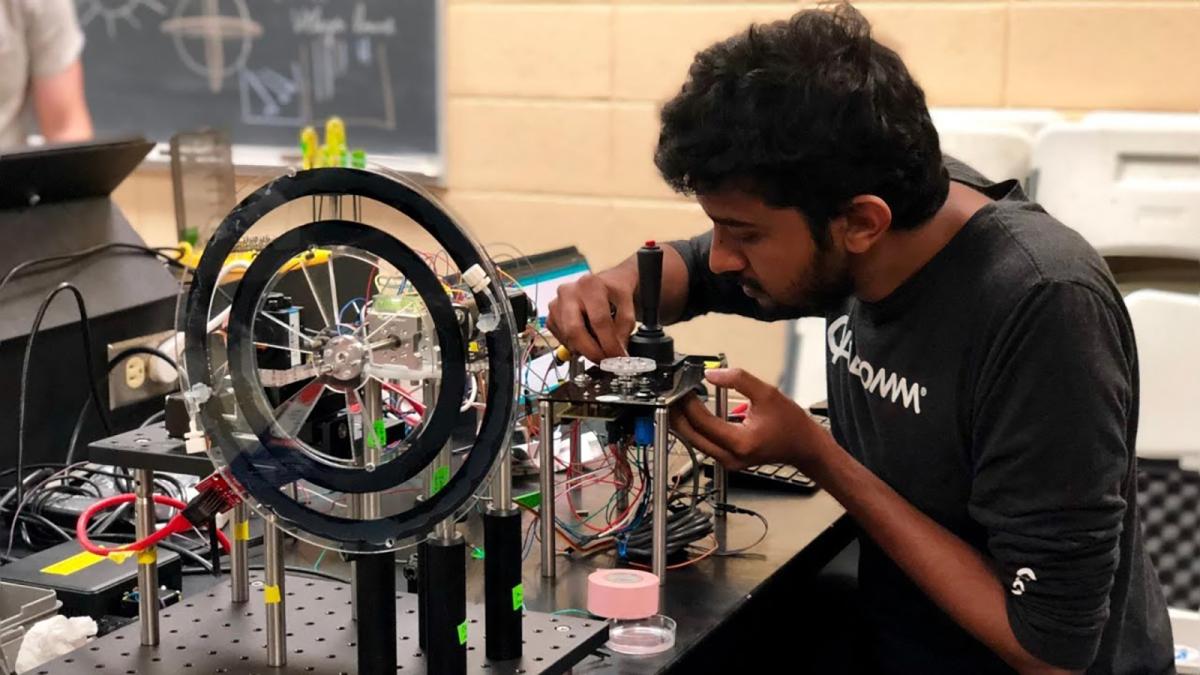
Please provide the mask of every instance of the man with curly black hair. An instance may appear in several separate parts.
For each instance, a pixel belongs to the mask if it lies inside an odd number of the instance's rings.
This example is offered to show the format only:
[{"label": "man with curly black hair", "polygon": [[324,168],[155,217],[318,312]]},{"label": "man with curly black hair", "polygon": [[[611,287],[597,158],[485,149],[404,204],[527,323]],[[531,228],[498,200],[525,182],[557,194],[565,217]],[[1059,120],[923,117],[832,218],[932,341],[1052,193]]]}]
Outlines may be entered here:
[{"label": "man with curly black hair", "polygon": [[[713,310],[769,320],[816,314],[827,318],[827,379],[832,435],[777,389],[738,369],[708,371],[708,381],[739,390],[752,404],[742,424],[718,420],[695,398],[672,411],[675,430],[730,469],[782,461],[797,466],[842,503],[864,532],[858,580],[876,661],[871,669],[900,673],[1087,672],[1170,672],[1173,668],[1171,635],[1161,588],[1143,547],[1136,505],[1137,358],[1132,329],[1121,297],[1102,259],[1083,239],[1026,198],[1016,180],[994,183],[941,153],[922,91],[895,52],[874,41],[865,18],[844,4],[749,29],[697,54],[681,91],[665,105],[655,162],[669,185],[696,198],[714,224],[711,232],[666,248],[661,308],[666,319],[678,322]],[[547,324],[565,345],[594,361],[622,353],[634,322],[636,262],[632,260],[560,288]]]}]

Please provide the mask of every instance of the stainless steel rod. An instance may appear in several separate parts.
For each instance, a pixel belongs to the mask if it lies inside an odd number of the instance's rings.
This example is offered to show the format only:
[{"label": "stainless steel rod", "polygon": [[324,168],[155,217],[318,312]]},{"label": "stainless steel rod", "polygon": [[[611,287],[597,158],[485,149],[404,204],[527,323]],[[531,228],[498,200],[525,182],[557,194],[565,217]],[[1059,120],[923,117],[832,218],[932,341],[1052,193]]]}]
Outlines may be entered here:
[{"label": "stainless steel rod", "polygon": [[235,603],[243,603],[249,601],[249,574],[248,545],[249,531],[248,508],[244,503],[240,503],[233,509],[231,521],[232,536],[231,567],[231,601]]},{"label": "stainless steel rod", "polygon": [[[139,597],[139,616],[141,644],[147,646],[157,646],[160,640],[159,619],[159,591],[156,547],[150,547],[138,553],[138,566],[137,585]],[[142,539],[151,535],[155,529],[155,509],[153,498],[154,471],[147,469],[136,469],[136,483],[135,531],[138,538]]]},{"label": "stainless steel rod", "polygon": [[499,457],[500,466],[494,483],[492,506],[496,511],[506,511],[511,509],[513,505],[512,498],[512,470],[511,435],[505,441]]},{"label": "stainless steel rod", "polygon": [[267,649],[268,667],[284,667],[287,662],[285,588],[284,558],[281,533],[273,516],[266,524],[264,545],[265,551],[265,575],[264,598],[267,626]]},{"label": "stainless steel rod", "polygon": [[[436,524],[435,535],[444,543],[452,543],[456,537],[455,518],[453,514]],[[437,458],[435,472],[443,471],[443,478],[438,481],[444,483],[446,477],[452,473],[452,451],[448,443],[440,451]],[[444,484],[441,484],[438,489],[444,488]]]},{"label": "stainless steel rod", "polygon": [[[377,422],[383,420],[381,383],[373,378],[369,378],[365,384],[363,398],[363,428],[362,432],[365,462],[368,467],[378,467],[382,462],[383,451],[387,435],[376,428]],[[362,519],[377,519],[381,517],[381,493],[368,493],[364,495]]]},{"label": "stainless steel rod", "polygon": [[543,401],[539,403],[540,416],[539,449],[539,484],[541,495],[539,512],[541,536],[541,564],[543,577],[552,578],[556,577],[555,534],[554,462],[554,450],[553,429],[554,423],[552,405],[550,401]]},{"label": "stainless steel rod", "polygon": [[[713,468],[713,486],[716,500],[720,504],[728,504],[728,475],[724,466],[717,462]],[[725,420],[728,415],[728,389],[724,387],[717,387],[715,394],[715,416],[720,420]],[[722,509],[718,509],[715,514],[717,519],[724,519],[727,513]]]},{"label": "stainless steel rod", "polygon": [[[583,474],[581,426],[577,421],[569,425],[569,439],[568,478]],[[570,497],[569,503],[575,505],[575,509],[570,515],[571,520],[576,521],[585,514],[582,510],[582,485],[577,485],[569,489]],[[572,382],[583,372],[583,366],[581,358],[572,356],[569,363],[569,377]]]},{"label": "stainless steel rod", "polygon": [[653,500],[652,523],[652,571],[659,579],[660,586],[665,583],[666,563],[667,515],[667,487],[668,459],[667,434],[669,423],[667,407],[655,408],[654,453],[652,475],[652,496]]}]

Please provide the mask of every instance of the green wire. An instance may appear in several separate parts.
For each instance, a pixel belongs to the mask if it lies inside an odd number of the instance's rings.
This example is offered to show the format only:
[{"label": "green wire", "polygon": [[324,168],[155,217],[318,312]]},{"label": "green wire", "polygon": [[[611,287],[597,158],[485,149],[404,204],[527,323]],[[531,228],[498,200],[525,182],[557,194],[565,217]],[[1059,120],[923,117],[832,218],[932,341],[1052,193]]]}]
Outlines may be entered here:
[{"label": "green wire", "polygon": [[312,567],[312,571],[318,571],[323,559],[328,551],[327,549],[323,549],[314,563]]}]

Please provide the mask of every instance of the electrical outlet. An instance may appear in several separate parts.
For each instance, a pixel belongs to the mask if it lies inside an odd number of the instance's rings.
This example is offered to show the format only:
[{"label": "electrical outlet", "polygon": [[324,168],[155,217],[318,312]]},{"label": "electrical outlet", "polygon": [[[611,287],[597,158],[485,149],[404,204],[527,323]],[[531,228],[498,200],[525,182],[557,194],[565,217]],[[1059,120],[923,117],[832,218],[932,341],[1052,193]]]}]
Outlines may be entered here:
[{"label": "electrical outlet", "polygon": [[[111,372],[108,378],[109,402],[110,410],[154,398],[161,398],[177,389],[179,384],[177,379],[167,383],[159,382],[150,376],[150,360],[157,357],[139,354],[128,358]],[[123,351],[132,347],[144,347],[156,349],[174,335],[175,331],[171,330],[142,336],[107,345],[107,358],[111,360]]]},{"label": "electrical outlet", "polygon": [[147,365],[145,359],[139,355],[126,359],[125,364],[125,383],[128,388],[132,390],[138,390],[146,383],[146,369]]}]

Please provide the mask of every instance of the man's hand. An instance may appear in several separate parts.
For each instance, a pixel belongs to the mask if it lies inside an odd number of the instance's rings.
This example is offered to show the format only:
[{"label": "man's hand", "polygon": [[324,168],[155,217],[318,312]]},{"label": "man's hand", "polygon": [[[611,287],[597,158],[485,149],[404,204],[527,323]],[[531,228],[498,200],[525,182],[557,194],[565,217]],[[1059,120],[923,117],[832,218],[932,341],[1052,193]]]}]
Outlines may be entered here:
[{"label": "man's hand", "polygon": [[714,458],[728,469],[736,470],[750,466],[780,462],[798,466],[802,470],[815,459],[815,453],[825,445],[814,442],[824,431],[803,409],[780,391],[740,369],[716,369],[707,371],[706,378],[712,384],[733,389],[744,395],[751,403],[743,423],[731,423],[717,418],[693,395],[672,409],[672,425],[676,432],[700,451]]},{"label": "man's hand", "polygon": [[627,271],[616,268],[597,274],[590,274],[558,288],[557,297],[550,302],[547,328],[570,350],[598,364],[605,357],[626,355],[626,343],[635,325],[633,297],[637,283],[636,272],[631,278]]}]

